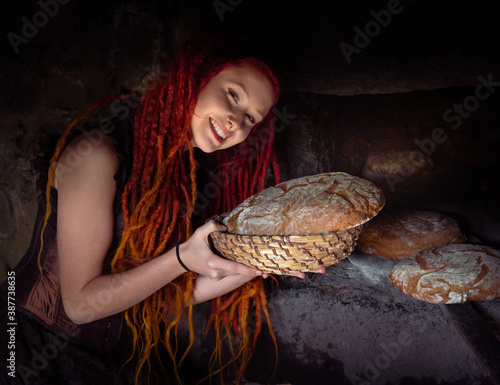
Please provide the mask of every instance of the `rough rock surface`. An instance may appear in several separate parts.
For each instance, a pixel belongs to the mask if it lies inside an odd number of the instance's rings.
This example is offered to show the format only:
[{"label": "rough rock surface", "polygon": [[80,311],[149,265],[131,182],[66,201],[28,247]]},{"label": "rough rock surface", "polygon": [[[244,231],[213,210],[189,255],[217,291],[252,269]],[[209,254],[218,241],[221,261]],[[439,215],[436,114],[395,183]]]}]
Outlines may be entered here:
[{"label": "rough rock surface", "polygon": [[[0,256],[11,268],[27,249],[35,216],[36,200],[31,164],[38,144],[47,136],[59,133],[64,125],[101,96],[141,89],[193,30],[222,28],[260,38],[263,48],[273,54],[283,79],[283,95],[274,112],[277,131],[277,154],[283,180],[337,170],[360,176],[369,154],[388,149],[419,151],[432,158],[434,168],[424,177],[408,172],[377,182],[386,194],[387,206],[399,206],[455,213],[471,241],[500,246],[499,161],[500,125],[498,89],[476,105],[474,97],[481,77],[499,81],[498,14],[486,10],[497,2],[452,1],[428,2],[401,2],[402,11],[391,15],[391,21],[347,62],[339,46],[343,42],[355,45],[356,27],[361,30],[388,6],[388,1],[310,2],[268,1],[133,1],[71,0],[28,43],[20,46],[17,55],[4,39],[0,58],[2,90],[0,97]],[[272,291],[269,304],[280,346],[280,364],[273,384],[455,384],[490,384],[483,369],[439,307],[407,297],[389,284],[387,261],[353,257],[329,268],[325,276],[310,275],[304,281],[283,277],[281,291]],[[39,9],[38,2],[12,2],[4,10],[3,36],[21,30],[21,17],[32,17]],[[247,380],[266,384],[275,362],[264,331],[255,360]],[[473,304],[492,332],[500,337],[500,301],[493,300]],[[193,366],[205,369],[211,346],[209,339],[196,342],[191,359]],[[204,328],[206,305],[200,305],[196,322],[201,335]]]},{"label": "rough rock surface", "polygon": [[[269,309],[279,347],[278,370],[271,384],[309,385],[354,384],[454,384],[489,384],[489,376],[443,310],[438,306],[406,296],[394,287],[388,279],[388,273],[396,262],[355,251],[351,256],[337,264],[329,267],[325,275],[308,274],[304,281],[289,277],[280,278],[280,289],[271,289],[269,296]],[[261,384],[267,383],[272,372],[274,363],[274,351],[272,343],[264,327],[260,342],[246,377],[248,381]],[[500,300],[477,302],[480,313],[494,325],[498,320]],[[204,365],[207,356],[211,351],[206,341],[194,347],[191,357],[193,366]],[[203,314],[197,313],[198,324],[202,324]]]}]

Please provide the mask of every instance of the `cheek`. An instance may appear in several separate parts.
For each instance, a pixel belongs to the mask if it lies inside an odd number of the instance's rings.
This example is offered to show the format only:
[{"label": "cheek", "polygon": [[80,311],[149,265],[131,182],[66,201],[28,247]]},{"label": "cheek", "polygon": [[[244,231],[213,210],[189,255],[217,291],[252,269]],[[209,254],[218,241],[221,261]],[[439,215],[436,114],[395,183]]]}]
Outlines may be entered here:
[{"label": "cheek", "polygon": [[230,141],[231,142],[226,142],[226,145],[223,147],[225,148],[229,148],[237,145],[245,141],[247,138],[250,132],[251,131],[240,131],[233,135]]},{"label": "cheek", "polygon": [[246,129],[238,132],[238,136],[235,138],[238,142],[236,143],[240,143],[244,141],[248,138],[249,135],[251,130],[250,129]]},{"label": "cheek", "polygon": [[209,88],[201,92],[198,97],[195,110],[200,113],[208,114],[221,109],[227,109],[227,104],[224,92],[217,92]]}]

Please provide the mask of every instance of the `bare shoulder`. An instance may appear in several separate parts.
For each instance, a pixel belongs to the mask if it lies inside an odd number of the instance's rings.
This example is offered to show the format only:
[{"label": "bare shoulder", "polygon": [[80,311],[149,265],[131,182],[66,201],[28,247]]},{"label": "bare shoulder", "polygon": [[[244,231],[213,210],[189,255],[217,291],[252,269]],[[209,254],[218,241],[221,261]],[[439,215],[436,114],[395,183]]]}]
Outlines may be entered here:
[{"label": "bare shoulder", "polygon": [[63,181],[70,181],[83,178],[90,180],[112,177],[118,169],[119,161],[116,151],[114,139],[104,135],[98,138],[83,135],[79,135],[66,146],[57,163],[54,183],[54,187],[58,189]]}]

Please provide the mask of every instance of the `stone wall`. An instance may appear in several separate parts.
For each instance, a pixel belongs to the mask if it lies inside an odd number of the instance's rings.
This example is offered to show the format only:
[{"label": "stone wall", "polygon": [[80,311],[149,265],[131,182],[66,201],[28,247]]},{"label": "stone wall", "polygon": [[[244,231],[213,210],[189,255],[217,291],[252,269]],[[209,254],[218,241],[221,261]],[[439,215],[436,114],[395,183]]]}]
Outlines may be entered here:
[{"label": "stone wall", "polygon": [[[167,58],[175,53],[182,41],[198,31],[218,29],[254,36],[271,55],[281,76],[284,93],[278,107],[280,127],[277,144],[284,178],[327,170],[342,170],[356,174],[361,173],[367,154],[386,148],[417,149],[415,141],[429,139],[434,129],[439,126],[449,132],[448,139],[431,154],[441,173],[449,171],[444,165],[454,167],[453,173],[463,172],[455,166],[478,167],[487,174],[476,185],[489,191],[499,185],[489,170],[499,162],[494,147],[498,142],[498,92],[478,104],[457,130],[450,130],[450,123],[443,121],[443,113],[474,93],[480,77],[497,79],[500,66],[493,16],[469,2],[441,2],[437,4],[403,2],[372,2],[333,3],[317,1],[293,5],[283,2],[215,1],[155,2],[80,2],[75,0],[59,4],[45,19],[39,15],[49,13],[36,2],[12,3],[3,26],[4,36],[1,59],[3,88],[0,108],[3,124],[1,130],[1,204],[5,219],[0,226],[0,252],[10,267],[23,252],[31,235],[30,228],[35,208],[33,182],[30,164],[40,136],[56,133],[82,110],[102,96],[134,89],[145,89],[148,79],[159,71]],[[397,190],[411,190],[410,178],[405,178],[405,183],[397,182]]]},{"label": "stone wall", "polygon": [[[499,167],[500,113],[498,24],[490,2],[452,1],[429,2],[408,0],[331,2],[316,0],[306,2],[233,0],[201,1],[57,1],[37,2],[12,2],[4,14],[1,62],[0,129],[0,256],[8,269],[15,265],[29,245],[36,207],[35,177],[30,169],[45,137],[60,132],[63,126],[101,96],[142,89],[186,38],[199,31],[221,29],[254,37],[271,56],[281,78],[284,92],[277,108],[277,153],[283,180],[326,171],[344,171],[373,180],[387,193],[387,206],[437,209],[456,217],[472,241],[500,246]],[[270,292],[270,308],[282,354],[275,383],[307,384],[380,383],[407,383],[488,384],[488,373],[441,308],[410,299],[395,290],[387,280],[387,264],[355,254],[319,277],[310,276],[304,281],[280,277],[283,290]],[[415,172],[410,161],[396,174],[374,174],[366,167],[370,156],[395,150],[411,152],[427,159],[426,168]],[[248,375],[252,381],[267,382],[270,342],[263,337],[255,363]],[[474,305],[496,335],[500,329],[500,302],[494,301]],[[199,345],[191,360],[204,364],[206,347]],[[399,345],[400,351],[393,357],[382,347]],[[487,94],[476,95],[478,84],[488,84]],[[384,364],[382,354],[388,355],[390,361]],[[52,8],[42,8],[41,4],[52,4]]]}]

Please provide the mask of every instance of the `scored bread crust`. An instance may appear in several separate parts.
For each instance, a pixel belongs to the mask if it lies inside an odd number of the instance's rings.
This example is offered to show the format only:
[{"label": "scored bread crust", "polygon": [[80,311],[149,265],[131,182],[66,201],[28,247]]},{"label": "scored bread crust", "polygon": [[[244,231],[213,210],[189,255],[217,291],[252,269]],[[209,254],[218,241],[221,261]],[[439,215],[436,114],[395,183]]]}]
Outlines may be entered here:
[{"label": "scored bread crust", "polygon": [[385,175],[387,174],[404,176],[410,174],[421,174],[434,166],[431,158],[424,156],[420,151],[402,150],[389,150],[387,151],[379,151],[368,155],[365,166],[365,171],[374,173],[380,175]]},{"label": "scored bread crust", "polygon": [[416,254],[394,266],[389,275],[390,280],[401,292],[418,299],[437,304],[449,304],[492,299],[500,297],[500,251],[490,247],[468,244],[454,244],[430,248]]},{"label": "scored bread crust", "polygon": [[247,235],[312,235],[345,230],[363,224],[377,214],[386,202],[382,190],[369,181],[341,172],[333,172],[320,174],[293,179],[263,190],[247,199],[235,208],[224,220],[229,233]]},{"label": "scored bread crust", "polygon": [[456,221],[452,218],[444,214],[432,211],[412,210],[408,210],[400,212],[383,212],[364,226],[357,243],[357,248],[367,254],[393,259],[403,259],[413,254],[433,246],[438,246],[465,241],[465,237]]}]

